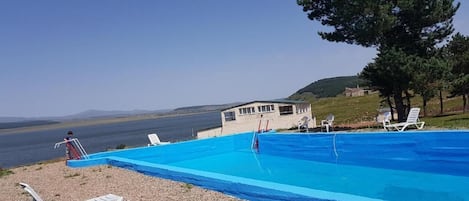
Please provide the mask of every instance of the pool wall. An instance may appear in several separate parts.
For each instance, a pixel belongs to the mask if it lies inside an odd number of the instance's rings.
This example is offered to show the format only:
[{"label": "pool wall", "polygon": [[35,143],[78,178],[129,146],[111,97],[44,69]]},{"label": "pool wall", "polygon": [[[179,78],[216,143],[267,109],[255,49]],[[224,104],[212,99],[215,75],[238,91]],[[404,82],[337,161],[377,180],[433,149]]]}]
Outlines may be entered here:
[{"label": "pool wall", "polygon": [[[309,200],[314,201],[333,200],[313,197],[311,195],[315,194],[324,197],[342,197],[346,200],[362,199],[356,196],[344,194],[319,191],[303,188],[299,188],[286,185],[231,176],[182,168],[166,165],[168,163],[204,156],[213,155],[240,149],[250,149],[253,137],[253,132],[247,132],[234,135],[171,144],[167,145],[137,148],[114,151],[104,152],[89,155],[91,159],[81,160],[71,160],[67,161],[67,165],[71,167],[86,167],[98,165],[110,165],[127,169],[153,176],[194,184],[201,187],[214,190],[248,200]],[[157,158],[158,164],[141,161],[146,157]]]},{"label": "pool wall", "polygon": [[107,164],[114,166],[129,169],[144,174],[197,185],[203,188],[209,189],[217,191],[240,198],[248,200],[282,200],[289,201],[293,200],[304,201],[322,201],[333,200],[313,197],[313,195],[318,195],[324,197],[345,198],[342,200],[363,200],[362,197],[338,193],[333,193],[297,187],[297,188],[290,186],[238,177],[214,173],[207,172],[188,169],[164,165],[138,161],[115,157],[108,157]]},{"label": "pool wall", "polygon": [[453,175],[469,176],[469,131],[465,130],[458,131],[433,131],[429,132],[425,131],[413,132],[388,132],[368,134],[269,134],[259,135],[259,153],[288,157],[294,157],[299,159],[319,161],[333,163],[356,165],[383,168],[429,172]]},{"label": "pool wall", "polygon": [[158,162],[164,164],[203,156],[212,155],[233,151],[233,150],[249,148],[252,141],[253,133],[249,132],[250,133],[242,133],[235,135],[198,140],[176,143],[167,145],[144,147],[128,149],[98,153],[89,155],[90,159],[86,160],[74,160],[68,161],[67,165],[71,167],[83,167],[103,164],[107,163],[106,158],[111,157],[130,158],[136,160],[147,158],[157,158]]}]

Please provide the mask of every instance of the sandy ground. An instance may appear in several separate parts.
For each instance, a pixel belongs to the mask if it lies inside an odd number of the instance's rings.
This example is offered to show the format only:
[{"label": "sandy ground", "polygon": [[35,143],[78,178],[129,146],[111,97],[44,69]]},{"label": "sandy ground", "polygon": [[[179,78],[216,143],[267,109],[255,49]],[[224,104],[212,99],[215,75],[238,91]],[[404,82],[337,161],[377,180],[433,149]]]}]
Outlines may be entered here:
[{"label": "sandy ground", "polygon": [[22,189],[19,185],[20,182],[29,184],[41,197],[44,201],[81,201],[111,193],[116,195],[123,196],[126,201],[152,201],[191,200],[195,201],[208,200],[234,201],[239,199],[214,191],[203,189],[189,184],[148,176],[128,170],[110,166],[98,166],[86,168],[70,168],[66,166],[64,161],[50,162],[43,164],[38,164],[10,169],[13,173],[6,176],[0,177],[0,201],[24,201],[32,199],[27,192]]}]

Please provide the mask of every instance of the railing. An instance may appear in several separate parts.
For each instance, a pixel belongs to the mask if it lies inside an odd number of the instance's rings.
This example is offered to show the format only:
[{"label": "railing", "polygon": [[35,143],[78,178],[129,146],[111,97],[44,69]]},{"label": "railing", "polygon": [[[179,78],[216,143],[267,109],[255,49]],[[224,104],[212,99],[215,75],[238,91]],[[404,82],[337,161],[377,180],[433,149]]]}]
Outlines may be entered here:
[{"label": "railing", "polygon": [[[59,142],[54,145],[54,149],[57,149],[62,144],[66,144],[67,146],[67,148],[72,149],[72,150],[70,150],[73,154],[73,150],[74,148],[78,149],[79,154],[79,158],[86,159],[90,158],[89,157],[87,153],[77,138],[73,138],[69,140],[65,140],[61,142]],[[69,145],[74,145],[72,146],[68,146]]]}]

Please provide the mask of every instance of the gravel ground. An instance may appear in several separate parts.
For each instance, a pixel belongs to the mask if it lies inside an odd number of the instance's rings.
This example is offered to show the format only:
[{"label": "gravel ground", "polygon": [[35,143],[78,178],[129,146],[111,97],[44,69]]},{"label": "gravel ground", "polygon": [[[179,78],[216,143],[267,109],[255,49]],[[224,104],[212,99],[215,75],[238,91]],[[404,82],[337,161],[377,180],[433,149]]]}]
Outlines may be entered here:
[{"label": "gravel ground", "polygon": [[10,169],[13,173],[6,176],[0,177],[0,201],[22,201],[31,200],[30,195],[19,186],[20,182],[29,184],[41,197],[44,201],[70,201],[79,200],[81,201],[111,193],[116,195],[123,196],[124,200],[131,201],[154,201],[162,200],[166,201],[175,200],[179,201],[186,200],[202,201],[200,200],[227,201],[236,201],[241,199],[236,198],[214,191],[203,189],[189,184],[148,176],[128,170],[110,166],[98,166],[86,168],[68,168],[63,161],[38,164]]}]

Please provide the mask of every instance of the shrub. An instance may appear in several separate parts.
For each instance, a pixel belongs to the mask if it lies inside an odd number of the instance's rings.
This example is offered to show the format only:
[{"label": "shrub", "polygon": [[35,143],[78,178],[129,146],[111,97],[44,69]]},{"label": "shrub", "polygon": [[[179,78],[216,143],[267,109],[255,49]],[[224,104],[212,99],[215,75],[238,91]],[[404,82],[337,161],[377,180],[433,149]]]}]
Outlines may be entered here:
[{"label": "shrub", "polygon": [[124,144],[120,144],[116,146],[116,149],[125,149],[126,147],[126,145]]},{"label": "shrub", "polygon": [[14,174],[14,172],[10,170],[6,169],[4,169],[0,167],[0,178],[4,176],[11,175],[9,174]]}]

